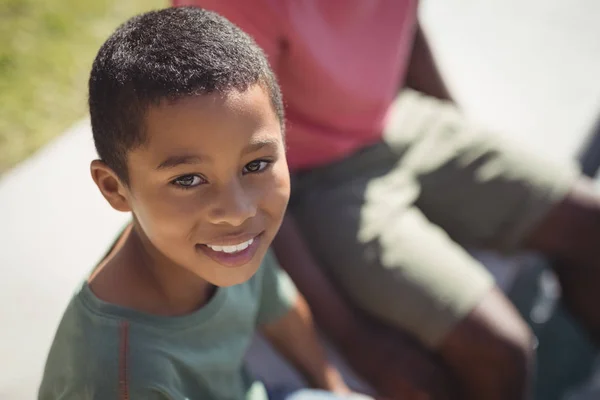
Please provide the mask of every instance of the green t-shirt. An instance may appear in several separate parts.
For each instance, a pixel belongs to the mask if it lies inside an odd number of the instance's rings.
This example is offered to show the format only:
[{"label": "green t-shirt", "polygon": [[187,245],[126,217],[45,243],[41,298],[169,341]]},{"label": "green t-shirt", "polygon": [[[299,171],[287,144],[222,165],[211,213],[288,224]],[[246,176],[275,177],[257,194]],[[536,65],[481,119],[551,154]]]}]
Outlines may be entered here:
[{"label": "green t-shirt", "polygon": [[244,368],[243,359],[257,326],[277,320],[287,312],[296,298],[296,289],[287,275],[280,269],[274,256],[269,251],[258,271],[249,281],[239,285],[218,289],[209,302],[199,310],[186,316],[168,317],[147,314],[104,302],[95,296],[85,283],[69,303],[59,327],[49,354],[39,394],[39,400],[113,400],[145,400],[160,399],[181,400],[240,399],[263,400],[267,398],[266,391],[262,383],[254,381]]}]

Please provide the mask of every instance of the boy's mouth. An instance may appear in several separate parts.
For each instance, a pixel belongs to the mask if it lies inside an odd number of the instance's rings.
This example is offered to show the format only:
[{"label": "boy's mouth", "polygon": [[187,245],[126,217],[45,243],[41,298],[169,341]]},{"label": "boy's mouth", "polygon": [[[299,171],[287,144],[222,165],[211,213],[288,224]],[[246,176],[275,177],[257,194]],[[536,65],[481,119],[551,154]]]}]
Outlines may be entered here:
[{"label": "boy's mouth", "polygon": [[229,254],[237,253],[246,249],[254,242],[254,237],[244,242],[234,245],[223,245],[225,246],[208,244],[204,245],[216,252],[223,252]]},{"label": "boy's mouth", "polygon": [[241,236],[236,239],[227,239],[218,244],[199,244],[195,247],[207,256],[225,267],[239,267],[246,264],[252,260],[260,244],[262,233],[258,234]]}]

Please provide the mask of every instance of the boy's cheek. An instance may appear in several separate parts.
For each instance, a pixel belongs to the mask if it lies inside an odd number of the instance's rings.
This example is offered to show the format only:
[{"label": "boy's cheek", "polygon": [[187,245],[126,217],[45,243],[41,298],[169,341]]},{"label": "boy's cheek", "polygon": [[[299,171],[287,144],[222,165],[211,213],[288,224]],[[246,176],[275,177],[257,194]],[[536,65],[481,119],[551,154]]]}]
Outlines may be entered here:
[{"label": "boy's cheek", "polygon": [[193,208],[187,203],[191,203],[190,199],[174,201],[167,199],[139,199],[136,206],[133,211],[141,227],[150,239],[157,238],[157,239],[178,238],[188,235],[193,228],[195,221]]},{"label": "boy's cheek", "polygon": [[289,179],[286,180],[284,179],[272,188],[272,189],[266,197],[266,201],[268,201],[271,209],[276,210],[281,213],[285,212],[290,196],[290,190]]},{"label": "boy's cheek", "polygon": [[279,163],[274,171],[275,179],[275,186],[287,200],[290,196],[291,185],[290,176],[289,170],[285,161]]}]

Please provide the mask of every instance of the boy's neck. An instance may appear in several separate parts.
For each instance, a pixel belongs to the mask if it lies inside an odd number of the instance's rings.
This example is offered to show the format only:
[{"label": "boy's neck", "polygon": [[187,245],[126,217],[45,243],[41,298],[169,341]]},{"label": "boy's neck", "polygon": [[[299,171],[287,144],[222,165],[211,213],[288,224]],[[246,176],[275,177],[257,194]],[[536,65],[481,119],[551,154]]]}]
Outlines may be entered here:
[{"label": "boy's neck", "polygon": [[167,316],[178,316],[188,314],[200,308],[208,302],[216,290],[214,286],[184,268],[174,264],[162,256],[132,223],[123,233],[111,251],[96,269],[88,280],[90,288],[96,296],[107,302],[151,314]]}]

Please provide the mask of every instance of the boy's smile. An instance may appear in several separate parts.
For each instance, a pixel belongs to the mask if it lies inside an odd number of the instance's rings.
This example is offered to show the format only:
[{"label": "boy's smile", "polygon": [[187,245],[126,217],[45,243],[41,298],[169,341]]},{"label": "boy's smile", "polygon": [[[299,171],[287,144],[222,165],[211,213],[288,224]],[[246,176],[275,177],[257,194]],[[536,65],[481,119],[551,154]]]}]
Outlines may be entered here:
[{"label": "boy's smile", "polygon": [[220,264],[227,267],[235,267],[242,266],[249,262],[254,256],[257,250],[260,246],[260,238],[262,231],[259,235],[249,234],[243,235],[250,238],[242,242],[238,239],[231,238],[231,239],[223,238],[226,239],[220,243],[227,243],[220,245],[214,244],[200,244],[196,245],[197,250],[202,252]]},{"label": "boy's smile", "polygon": [[145,143],[127,153],[129,185],[119,183],[117,192],[124,204],[120,207],[110,200],[114,207],[123,211],[132,210],[134,217],[133,234],[139,237],[142,246],[138,246],[139,256],[131,257],[139,260],[167,292],[187,289],[191,292],[203,281],[220,287],[243,283],[256,272],[282,221],[289,197],[290,185],[281,126],[266,91],[258,84],[242,92],[234,91],[188,97],[151,106],[144,121]]}]

